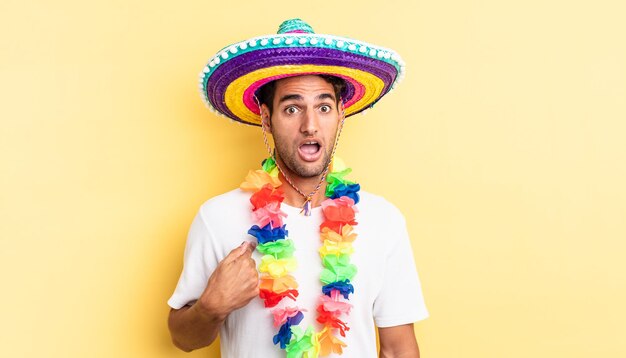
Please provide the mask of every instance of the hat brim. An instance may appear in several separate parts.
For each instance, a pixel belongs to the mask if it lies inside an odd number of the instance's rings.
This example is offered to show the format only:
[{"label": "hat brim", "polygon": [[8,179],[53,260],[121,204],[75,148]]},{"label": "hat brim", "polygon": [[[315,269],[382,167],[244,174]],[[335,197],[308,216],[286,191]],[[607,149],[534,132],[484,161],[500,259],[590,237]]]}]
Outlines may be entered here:
[{"label": "hat brim", "polygon": [[347,117],[361,112],[371,107],[386,94],[402,77],[404,65],[398,55],[393,51],[349,39],[333,36],[313,34],[295,34],[291,33],[256,38],[229,46],[213,57],[201,73],[200,86],[202,96],[209,108],[236,121],[252,125],[260,125],[259,108],[255,96],[259,88],[271,81],[288,77],[311,74],[326,74],[344,79],[347,85],[342,97]]}]

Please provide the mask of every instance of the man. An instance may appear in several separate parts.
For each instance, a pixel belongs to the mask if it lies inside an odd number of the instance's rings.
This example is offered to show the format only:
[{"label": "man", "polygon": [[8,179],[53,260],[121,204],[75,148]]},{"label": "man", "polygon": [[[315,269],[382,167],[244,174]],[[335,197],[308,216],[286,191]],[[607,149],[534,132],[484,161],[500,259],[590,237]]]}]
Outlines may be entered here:
[{"label": "man", "polygon": [[186,247],[184,268],[175,292],[168,302],[171,307],[169,326],[174,344],[187,352],[208,345],[220,334],[222,355],[228,357],[308,357],[325,356],[376,357],[376,328],[380,335],[380,357],[420,357],[412,323],[428,317],[415,268],[404,219],[397,209],[381,197],[361,191],[359,185],[345,177],[350,171],[334,155],[345,117],[369,108],[392,88],[402,74],[403,66],[396,53],[357,41],[326,35],[316,35],[306,23],[296,19],[283,22],[277,35],[256,38],[227,47],[212,59],[201,75],[202,95],[209,107],[237,121],[262,126],[264,137],[268,131],[273,138],[275,150],[265,141],[270,156],[259,170],[251,171],[240,188],[214,198],[203,204],[190,229]]}]

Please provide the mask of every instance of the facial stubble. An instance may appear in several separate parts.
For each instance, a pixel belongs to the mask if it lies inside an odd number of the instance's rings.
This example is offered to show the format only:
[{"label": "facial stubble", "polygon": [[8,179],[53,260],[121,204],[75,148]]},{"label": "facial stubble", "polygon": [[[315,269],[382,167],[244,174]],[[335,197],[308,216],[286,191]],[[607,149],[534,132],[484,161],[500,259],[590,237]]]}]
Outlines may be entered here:
[{"label": "facial stubble", "polygon": [[331,159],[332,147],[329,147],[324,153],[322,163],[315,166],[308,166],[299,162],[296,158],[298,154],[297,152],[298,148],[294,151],[288,151],[289,144],[279,136],[273,135],[274,139],[276,154],[288,169],[289,171],[298,176],[304,178],[310,178],[320,176],[329,164]]}]

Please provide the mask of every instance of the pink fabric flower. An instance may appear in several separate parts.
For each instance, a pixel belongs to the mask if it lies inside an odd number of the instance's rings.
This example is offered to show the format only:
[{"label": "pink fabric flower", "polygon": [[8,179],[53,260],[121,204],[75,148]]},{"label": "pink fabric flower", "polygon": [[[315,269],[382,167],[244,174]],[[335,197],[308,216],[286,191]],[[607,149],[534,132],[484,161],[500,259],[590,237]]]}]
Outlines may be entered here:
[{"label": "pink fabric flower", "polygon": [[274,317],[274,326],[279,327],[283,325],[287,320],[288,318],[296,316],[300,312],[305,312],[307,310],[296,307],[287,307],[283,309],[278,308],[271,311]]},{"label": "pink fabric flower", "polygon": [[321,303],[320,305],[324,307],[324,310],[328,312],[337,317],[343,314],[349,314],[352,307],[354,307],[350,303],[340,300],[339,295],[340,297],[340,292],[337,290],[331,290],[331,297],[324,295],[321,296]]},{"label": "pink fabric flower", "polygon": [[260,227],[264,227],[270,222],[272,227],[279,227],[283,225],[283,219],[288,215],[280,210],[280,202],[270,202],[265,206],[258,209],[252,212],[253,219],[257,222]]},{"label": "pink fabric flower", "polygon": [[324,200],[321,204],[322,208],[325,209],[328,207],[332,206],[337,207],[353,207],[355,212],[358,212],[356,208],[354,206],[355,204],[354,200],[349,197],[343,197],[332,199],[328,199]]}]

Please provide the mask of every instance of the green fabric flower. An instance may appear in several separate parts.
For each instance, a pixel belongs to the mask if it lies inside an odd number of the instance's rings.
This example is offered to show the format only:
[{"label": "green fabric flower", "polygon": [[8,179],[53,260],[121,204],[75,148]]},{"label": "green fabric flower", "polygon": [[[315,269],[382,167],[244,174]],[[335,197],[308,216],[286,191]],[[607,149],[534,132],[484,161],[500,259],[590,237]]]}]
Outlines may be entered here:
[{"label": "green fabric flower", "polygon": [[342,184],[348,185],[356,183],[345,178],[345,176],[349,174],[352,170],[349,168],[347,168],[342,171],[328,173],[327,180],[328,184],[326,188],[326,192],[325,193],[327,197],[333,196],[336,187]]},{"label": "green fabric flower", "polygon": [[293,326],[291,329],[293,335],[291,340],[285,349],[287,358],[299,358],[310,357],[308,358],[317,357],[319,350],[319,343],[317,340],[317,336],[312,326],[309,326],[305,332],[298,326]]},{"label": "green fabric flower", "polygon": [[347,280],[352,280],[357,271],[356,266],[350,263],[350,255],[326,255],[323,259],[323,264],[324,268],[320,276],[320,280],[325,284],[329,284],[335,282]]},{"label": "green fabric flower", "polygon": [[262,167],[265,172],[270,173],[276,168],[276,163],[273,158],[274,157],[269,157],[265,159],[262,164]]},{"label": "green fabric flower", "polygon": [[282,240],[278,240],[264,243],[257,246],[258,251],[265,255],[269,255],[273,256],[278,259],[287,258],[293,256],[293,252],[295,251],[295,247],[294,242],[290,239],[286,239]]}]

